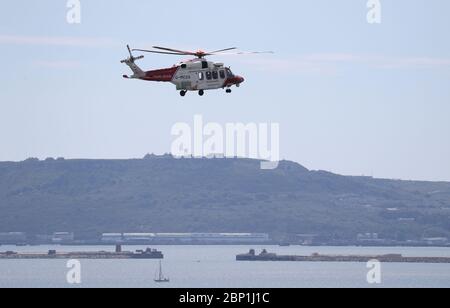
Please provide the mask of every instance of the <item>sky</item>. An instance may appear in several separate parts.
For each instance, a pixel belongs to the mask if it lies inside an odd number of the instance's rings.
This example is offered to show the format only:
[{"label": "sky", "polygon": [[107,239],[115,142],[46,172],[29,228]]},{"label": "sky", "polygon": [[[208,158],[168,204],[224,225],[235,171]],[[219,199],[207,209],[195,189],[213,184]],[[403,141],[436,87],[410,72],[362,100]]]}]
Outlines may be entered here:
[{"label": "sky", "polygon": [[[0,161],[20,161],[29,157],[102,158],[141,158],[147,153],[163,154],[170,151],[173,140],[170,129],[178,122],[193,123],[194,115],[202,115],[204,122],[231,123],[280,123],[280,158],[295,161],[312,170],[325,170],[346,175],[362,175],[393,179],[450,181],[450,39],[450,2],[446,0],[381,0],[381,24],[367,23],[367,0],[255,1],[146,1],[81,0],[81,24],[68,24],[66,0],[29,1],[29,0],[4,1],[0,7],[0,66],[3,72],[0,76]],[[184,49],[214,50],[236,46],[245,51],[274,50],[273,55],[210,58],[231,67],[234,72],[245,77],[246,82],[231,94],[220,91],[209,92],[202,98],[192,92],[182,99],[173,85],[121,79],[130,71],[119,62],[127,56],[126,43],[137,49],[158,45]],[[139,64],[144,70],[169,67],[183,58],[147,54]]]}]

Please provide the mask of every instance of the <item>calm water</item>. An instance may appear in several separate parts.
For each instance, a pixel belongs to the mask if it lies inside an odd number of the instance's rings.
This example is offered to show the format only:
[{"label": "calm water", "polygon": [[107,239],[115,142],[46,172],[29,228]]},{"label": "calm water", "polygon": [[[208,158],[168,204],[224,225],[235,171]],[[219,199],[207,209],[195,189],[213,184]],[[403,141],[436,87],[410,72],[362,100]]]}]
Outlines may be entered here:
[{"label": "calm water", "polygon": [[[163,287],[184,288],[233,287],[242,288],[251,287],[271,288],[286,287],[290,288],[309,287],[373,287],[365,281],[368,270],[365,263],[314,263],[292,262],[235,262],[235,255],[246,252],[251,248],[261,249],[266,247],[269,251],[281,254],[309,255],[315,252],[323,254],[363,254],[372,255],[392,253],[400,253],[406,256],[441,256],[450,257],[450,248],[370,248],[348,247],[303,247],[293,246],[289,247],[267,246],[263,247],[253,246],[156,246],[166,255],[163,264],[164,273],[171,278],[170,284],[158,285],[152,281],[159,265],[158,260],[81,260],[82,287]],[[0,287],[72,287],[66,283],[66,260],[0,260]],[[382,264],[382,287],[450,287],[450,264],[391,264]],[[0,246],[0,251],[12,250],[22,252],[44,252],[50,249],[61,251],[111,251],[115,248],[109,246],[81,247],[38,246],[31,247]],[[123,250],[133,250],[145,248],[142,246],[125,246]]]}]

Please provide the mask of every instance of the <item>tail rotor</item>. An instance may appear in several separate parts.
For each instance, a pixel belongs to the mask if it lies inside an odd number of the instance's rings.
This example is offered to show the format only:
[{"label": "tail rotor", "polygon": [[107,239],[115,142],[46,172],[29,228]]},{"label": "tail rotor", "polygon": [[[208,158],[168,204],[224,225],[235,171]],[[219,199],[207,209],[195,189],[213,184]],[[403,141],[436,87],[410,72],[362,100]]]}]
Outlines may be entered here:
[{"label": "tail rotor", "polygon": [[141,78],[145,76],[145,72],[137,65],[136,66],[135,61],[145,58],[144,57],[143,55],[137,57],[133,56],[132,51],[129,45],[127,45],[127,47],[129,54],[129,58],[128,58],[119,62],[123,63],[121,64],[126,64],[132,71],[134,74],[131,76],[123,75],[124,78]]},{"label": "tail rotor", "polygon": [[143,59],[144,57],[143,55],[136,57],[133,56],[132,51],[129,45],[127,45],[127,47],[130,57],[126,59],[121,61],[121,63],[130,64],[134,63],[135,61]]},{"label": "tail rotor", "polygon": [[130,56],[130,58],[134,58],[133,57],[130,46],[128,45],[127,44],[127,48],[129,52]]}]

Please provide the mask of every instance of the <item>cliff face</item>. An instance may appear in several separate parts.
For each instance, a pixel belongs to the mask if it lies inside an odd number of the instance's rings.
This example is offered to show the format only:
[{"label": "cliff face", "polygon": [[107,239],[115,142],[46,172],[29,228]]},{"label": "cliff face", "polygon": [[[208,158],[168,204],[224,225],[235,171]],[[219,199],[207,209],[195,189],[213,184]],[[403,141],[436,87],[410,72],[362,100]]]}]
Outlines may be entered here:
[{"label": "cliff face", "polygon": [[72,231],[78,234],[94,234],[104,232],[148,231],[153,232],[264,232],[331,234],[346,237],[355,237],[356,233],[375,232],[387,238],[415,238],[424,234],[432,236],[448,236],[450,232],[450,183],[416,182],[341,176],[322,171],[310,171],[294,162],[282,161],[278,169],[270,171],[260,169],[259,161],[243,159],[174,159],[169,156],[154,157],[138,160],[82,160],[28,161],[17,163],[0,163],[0,232],[19,231],[34,233],[47,233],[57,231]]}]

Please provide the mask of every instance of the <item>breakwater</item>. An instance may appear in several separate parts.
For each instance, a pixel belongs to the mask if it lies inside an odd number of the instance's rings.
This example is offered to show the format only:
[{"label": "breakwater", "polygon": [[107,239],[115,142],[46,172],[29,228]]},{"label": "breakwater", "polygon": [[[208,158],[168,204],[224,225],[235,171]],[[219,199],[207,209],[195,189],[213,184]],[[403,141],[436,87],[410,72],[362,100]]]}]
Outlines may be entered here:
[{"label": "breakwater", "polygon": [[138,250],[134,252],[126,251],[122,251],[120,246],[117,246],[115,252],[102,251],[84,252],[58,252],[55,250],[50,250],[45,253],[20,253],[12,251],[0,252],[0,259],[163,259],[164,257],[161,251],[154,249],[147,248],[146,250]]},{"label": "breakwater", "polygon": [[364,255],[327,255],[313,254],[309,256],[285,255],[278,255],[274,253],[270,253],[264,250],[259,254],[256,254],[254,250],[250,250],[249,253],[236,255],[236,261],[286,261],[309,262],[368,262],[372,260],[389,263],[450,263],[450,257],[406,257],[400,254],[372,255],[374,256]]}]

